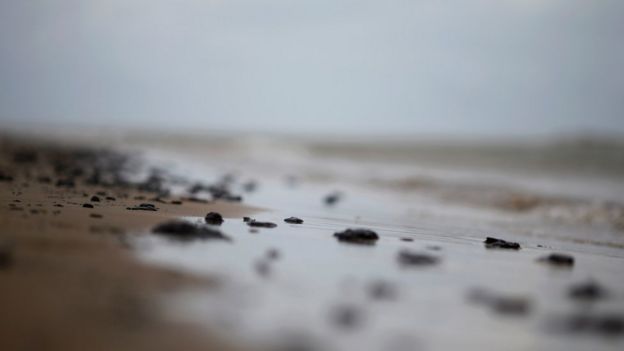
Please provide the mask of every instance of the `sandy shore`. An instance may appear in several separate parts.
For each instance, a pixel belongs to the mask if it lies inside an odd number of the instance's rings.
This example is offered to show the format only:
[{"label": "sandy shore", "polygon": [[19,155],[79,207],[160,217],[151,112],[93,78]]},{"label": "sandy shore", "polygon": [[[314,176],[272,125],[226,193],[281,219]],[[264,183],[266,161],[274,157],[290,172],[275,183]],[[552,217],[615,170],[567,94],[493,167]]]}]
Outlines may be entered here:
[{"label": "sandy shore", "polygon": [[[396,162],[380,157],[339,157],[340,151],[320,154],[298,142],[269,139],[196,140],[192,144],[131,140],[116,144],[138,152],[113,151],[98,140],[71,139],[75,144],[46,143],[23,139],[3,139],[0,161],[0,306],[5,315],[0,321],[0,349],[191,349],[230,349],[248,344],[263,350],[481,350],[485,349],[620,350],[624,339],[624,305],[622,220],[624,208],[617,195],[623,190],[610,173],[600,173],[610,162],[602,163],[594,176],[572,177],[567,167],[519,172],[523,165],[453,168],[442,159],[439,166],[402,158]],[[154,233],[154,225],[179,217],[191,224],[205,226],[204,215],[212,210],[224,216],[222,225],[205,227],[205,238],[225,238],[229,240],[173,240]],[[360,228],[363,238],[344,238],[345,230]],[[249,215],[262,224],[256,227],[241,219]],[[482,158],[481,150],[469,157]],[[293,215],[301,221],[285,221]]]},{"label": "sandy shore", "polygon": [[[71,154],[63,155],[66,149],[53,150],[51,145],[26,144],[4,140],[0,156],[2,176],[0,183],[0,301],[0,350],[185,350],[234,349],[218,336],[185,324],[172,322],[164,316],[157,301],[161,296],[190,287],[210,288],[219,284],[218,280],[205,276],[197,276],[170,269],[148,266],[137,261],[130,249],[135,233],[144,232],[165,219],[182,216],[202,216],[211,211],[218,211],[226,217],[239,217],[256,212],[253,208],[236,203],[220,202],[207,204],[181,200],[182,204],[171,204],[176,198],[162,198],[157,203],[158,211],[131,211],[126,209],[155,197],[153,193],[138,190],[134,187],[89,185],[76,176],[75,186],[69,187],[56,184],[61,173],[54,173],[51,157],[72,158]],[[94,208],[82,207],[90,203]],[[93,201],[96,195],[100,201]]]}]

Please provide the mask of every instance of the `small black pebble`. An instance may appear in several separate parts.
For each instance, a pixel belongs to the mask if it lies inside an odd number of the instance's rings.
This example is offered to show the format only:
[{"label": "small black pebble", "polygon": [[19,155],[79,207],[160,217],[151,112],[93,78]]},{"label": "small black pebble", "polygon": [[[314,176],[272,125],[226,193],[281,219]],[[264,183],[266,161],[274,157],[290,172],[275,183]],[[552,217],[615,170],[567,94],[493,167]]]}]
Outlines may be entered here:
[{"label": "small black pebble", "polygon": [[274,228],[277,227],[277,224],[270,222],[262,222],[252,219],[247,222],[247,225],[251,227]]},{"label": "small black pebble", "polygon": [[528,297],[511,295],[504,295],[495,293],[481,289],[473,289],[468,296],[469,300],[475,303],[489,307],[490,309],[499,314],[519,316],[529,314],[531,307],[531,302]]},{"label": "small black pebble", "polygon": [[551,253],[550,255],[543,257],[539,258],[538,261],[541,262],[547,263],[555,266],[566,267],[570,267],[574,265],[574,257],[573,257],[569,255],[558,253]]},{"label": "small black pebble", "polygon": [[75,182],[71,179],[59,179],[58,181],[57,179],[56,186],[58,187],[62,187],[71,188],[75,187]]},{"label": "small black pebble", "polygon": [[270,274],[271,268],[269,262],[268,262],[264,260],[258,260],[254,265],[254,267],[257,273],[262,277],[268,277]]},{"label": "small black pebble", "polygon": [[257,187],[257,183],[253,181],[246,182],[248,183],[243,184],[243,188],[245,192],[251,192],[255,191]]},{"label": "small black pebble", "polygon": [[182,205],[182,201],[175,200],[170,202],[172,203],[170,204],[178,205]]},{"label": "small black pebble", "polygon": [[407,242],[413,242],[414,240],[413,238],[405,237],[399,239],[402,241]]},{"label": "small black pebble", "polygon": [[93,208],[95,207],[91,204],[86,203],[81,206],[84,208]]},{"label": "small black pebble", "polygon": [[205,217],[205,221],[207,224],[216,225],[221,225],[224,221],[222,215],[216,212],[209,212]]},{"label": "small black pebble", "polygon": [[9,268],[13,263],[13,250],[12,246],[8,243],[0,242],[0,270]]},{"label": "small black pebble", "polygon": [[51,183],[51,181],[52,181],[50,177],[46,176],[41,176],[37,178],[40,183]]},{"label": "small black pebble", "polygon": [[175,239],[185,241],[196,239],[211,239],[232,240],[223,234],[218,230],[210,228],[204,225],[198,225],[182,220],[169,220],[154,227],[151,232]]},{"label": "small black pebble", "polygon": [[397,258],[399,263],[403,266],[425,266],[437,264],[439,261],[438,257],[423,253],[419,253],[413,252],[406,250],[401,250],[398,254]]},{"label": "small black pebble", "polygon": [[273,260],[277,259],[281,256],[279,251],[277,249],[273,248],[272,248],[268,250],[266,255],[267,255],[268,258]]},{"label": "small black pebble", "polygon": [[588,282],[577,284],[570,287],[568,294],[571,298],[579,300],[586,300],[584,301],[597,300],[603,298],[605,298],[608,294],[605,288],[593,281],[588,281]]},{"label": "small black pebble", "polygon": [[379,238],[376,232],[368,229],[346,229],[345,231],[339,232],[334,233],[334,237],[336,237],[338,241],[356,244],[373,245]]},{"label": "small black pebble", "polygon": [[285,219],[284,218],[284,222],[292,224],[302,224],[303,222],[303,220],[299,218],[295,217],[290,217]]},{"label": "small black pebble", "polygon": [[373,299],[380,300],[390,300],[396,298],[397,293],[396,288],[394,285],[384,281],[375,281],[369,285],[368,292],[369,296]]},{"label": "small black pebble", "polygon": [[341,197],[340,193],[335,192],[325,196],[324,200],[323,200],[326,205],[331,206],[335,204],[339,201]]},{"label": "small black pebble", "polygon": [[504,240],[491,237],[487,237],[485,241],[484,242],[486,248],[510,249],[514,250],[518,250],[521,248],[520,247],[519,243],[506,241]]},{"label": "small black pebble", "polygon": [[90,200],[90,201],[95,202],[100,202],[100,198],[97,196],[92,196]]},{"label": "small black pebble", "polygon": [[354,307],[350,306],[339,306],[332,310],[332,319],[335,324],[339,327],[345,329],[353,329],[359,326],[362,322],[363,317],[361,311]]},{"label": "small black pebble", "polygon": [[555,331],[574,334],[583,333],[610,337],[622,335],[624,332],[624,316],[610,313],[608,314],[600,314],[584,312],[585,313],[575,313],[571,315],[563,316],[559,316],[553,319],[553,327]]}]

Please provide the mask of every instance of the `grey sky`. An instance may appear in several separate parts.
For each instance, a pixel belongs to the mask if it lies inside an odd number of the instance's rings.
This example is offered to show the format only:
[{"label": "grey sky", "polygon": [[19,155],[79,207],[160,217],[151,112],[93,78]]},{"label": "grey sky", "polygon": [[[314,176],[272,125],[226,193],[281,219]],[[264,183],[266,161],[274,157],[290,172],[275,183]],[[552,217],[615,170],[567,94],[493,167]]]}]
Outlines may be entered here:
[{"label": "grey sky", "polygon": [[479,134],[527,134],[592,130],[624,133],[624,0],[489,0],[457,1],[445,0],[95,0],[0,0],[0,126],[22,124],[63,125],[71,124],[161,128],[273,130],[284,131]]}]

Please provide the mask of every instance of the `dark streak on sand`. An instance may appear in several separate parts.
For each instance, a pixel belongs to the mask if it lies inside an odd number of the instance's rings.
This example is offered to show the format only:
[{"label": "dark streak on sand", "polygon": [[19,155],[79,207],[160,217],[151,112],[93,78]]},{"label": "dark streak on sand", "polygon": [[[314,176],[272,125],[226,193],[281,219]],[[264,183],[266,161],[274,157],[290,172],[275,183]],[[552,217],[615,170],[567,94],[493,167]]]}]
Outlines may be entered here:
[{"label": "dark streak on sand", "polygon": [[546,263],[554,266],[561,267],[572,267],[574,264],[574,257],[565,254],[557,253],[551,253],[550,255],[538,258],[538,262]]},{"label": "dark streak on sand", "polygon": [[584,334],[608,337],[614,337],[624,335],[624,316],[612,313],[598,314],[594,312],[579,312],[567,315],[561,315],[551,318],[549,328],[554,331],[569,334]]},{"label": "dark streak on sand", "polygon": [[153,233],[165,236],[169,238],[185,241],[197,239],[216,239],[230,241],[232,240],[219,231],[205,226],[195,224],[182,220],[170,220],[156,226],[152,230]]},{"label": "dark streak on sand", "polygon": [[436,256],[430,255],[430,254],[414,252],[405,249],[398,252],[397,259],[401,266],[428,266],[437,264],[441,260]]},{"label": "dark streak on sand", "polygon": [[569,297],[581,301],[592,301],[601,299],[606,298],[608,294],[607,290],[596,282],[592,281],[587,281],[587,282],[576,284],[570,287],[568,293]]},{"label": "dark streak on sand", "polygon": [[252,227],[269,228],[273,228],[277,227],[277,224],[270,222],[264,222],[258,221],[254,219],[250,219],[250,220],[246,222],[248,226]]},{"label": "dark streak on sand", "polygon": [[132,207],[128,207],[126,208],[127,210],[138,211],[157,211],[158,209],[155,205],[147,203],[141,203],[140,205]]},{"label": "dark streak on sand", "polygon": [[468,298],[474,303],[489,307],[493,311],[500,314],[511,315],[525,315],[530,312],[531,302],[528,297],[520,296],[514,296],[498,294],[493,292],[482,289],[475,289],[469,293]]},{"label": "dark streak on sand", "polygon": [[0,242],[0,270],[6,269],[10,267],[12,264],[14,259],[13,256],[13,247],[10,243],[4,242]]}]

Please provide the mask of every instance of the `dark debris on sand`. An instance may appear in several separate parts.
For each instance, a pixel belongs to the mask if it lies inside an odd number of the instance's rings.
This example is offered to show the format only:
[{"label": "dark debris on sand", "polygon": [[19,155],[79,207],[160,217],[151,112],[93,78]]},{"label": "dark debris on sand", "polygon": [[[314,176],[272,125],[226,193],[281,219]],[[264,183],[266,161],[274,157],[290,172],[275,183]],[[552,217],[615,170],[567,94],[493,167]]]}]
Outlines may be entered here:
[{"label": "dark debris on sand", "polygon": [[266,255],[268,259],[275,260],[279,259],[281,256],[281,255],[280,251],[274,248],[270,248],[269,250],[268,248]]},{"label": "dark debris on sand", "polygon": [[174,219],[162,223],[156,226],[152,230],[153,233],[165,236],[174,239],[186,241],[186,240],[203,239],[216,239],[230,241],[231,239],[218,230],[207,227],[207,226],[191,223],[187,221]]},{"label": "dark debris on sand", "polygon": [[469,293],[468,297],[471,302],[489,307],[493,311],[500,314],[509,315],[517,315],[515,316],[525,315],[529,313],[531,309],[531,302],[529,298],[524,296],[514,296],[498,294],[496,293],[481,289],[475,289]]},{"label": "dark debris on sand", "polygon": [[373,245],[379,238],[378,234],[372,230],[359,228],[360,229],[347,229],[341,232],[334,233],[334,237],[336,237],[338,241],[343,242],[354,244]]},{"label": "dark debris on sand", "polygon": [[568,297],[578,300],[590,301],[602,299],[607,297],[608,293],[606,289],[594,281],[587,281],[587,282],[576,284],[570,287],[568,291]]},{"label": "dark debris on sand", "polygon": [[128,207],[126,208],[127,210],[138,211],[157,211],[158,209],[155,205],[148,203],[142,203],[137,206],[132,207]]},{"label": "dark debris on sand", "polygon": [[84,208],[94,208],[94,207],[93,205],[88,203],[85,203],[81,206]]},{"label": "dark debris on sand", "polygon": [[353,306],[345,305],[335,307],[331,312],[331,318],[333,323],[338,327],[342,329],[349,330],[354,329],[360,326],[363,322],[363,312],[359,309]]},{"label": "dark debris on sand", "polygon": [[489,248],[504,249],[518,250],[521,248],[519,243],[507,241],[500,239],[491,237],[487,237],[485,241],[484,242],[486,248],[491,249]]},{"label": "dark debris on sand", "polygon": [[188,193],[195,195],[201,193],[207,193],[211,195],[213,200],[218,200],[234,202],[238,202],[242,201],[242,196],[233,194],[230,188],[230,186],[233,181],[234,180],[227,177],[220,182],[215,183],[217,184],[208,185],[200,183],[193,184],[192,186],[188,188]]},{"label": "dark debris on sand", "polygon": [[336,204],[341,198],[342,196],[341,194],[337,192],[334,192],[329,194],[324,197],[323,202],[326,204],[324,205],[332,206]]},{"label": "dark debris on sand", "polygon": [[441,260],[436,256],[424,253],[413,252],[405,249],[398,252],[397,259],[401,266],[428,266],[437,264]]},{"label": "dark debris on sand", "polygon": [[10,175],[6,173],[1,170],[0,171],[0,182],[11,182],[13,181],[13,177]]},{"label": "dark debris on sand", "polygon": [[542,257],[538,258],[538,262],[546,263],[554,266],[561,267],[572,267],[574,264],[574,257],[570,255],[559,253],[552,253],[547,256]]},{"label": "dark debris on sand", "polygon": [[0,242],[0,270],[7,269],[13,264],[14,259],[13,252],[13,245],[7,242]]},{"label": "dark debris on sand", "polygon": [[277,224],[270,222],[264,222],[258,221],[254,219],[251,219],[246,222],[248,226],[252,227],[269,228],[273,228],[277,227]]},{"label": "dark debris on sand", "polygon": [[271,265],[269,261],[265,259],[260,259],[254,263],[254,269],[258,275],[264,278],[266,278],[270,276],[271,272]]},{"label": "dark debris on sand", "polygon": [[397,288],[395,285],[385,281],[373,281],[368,287],[367,292],[370,298],[377,300],[394,300],[397,296]]},{"label": "dark debris on sand", "polygon": [[222,215],[216,212],[208,212],[205,217],[205,221],[207,224],[216,225],[221,225],[224,221]]},{"label": "dark debris on sand", "polygon": [[291,215],[291,217],[284,219],[284,222],[292,224],[302,224],[304,221],[301,219],[296,217],[292,217]]},{"label": "dark debris on sand", "polygon": [[607,337],[614,337],[624,335],[624,316],[622,315],[611,313],[597,314],[599,313],[585,311],[585,312],[578,312],[568,315],[561,315],[551,318],[549,326],[551,330],[567,334],[583,334]]}]

